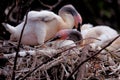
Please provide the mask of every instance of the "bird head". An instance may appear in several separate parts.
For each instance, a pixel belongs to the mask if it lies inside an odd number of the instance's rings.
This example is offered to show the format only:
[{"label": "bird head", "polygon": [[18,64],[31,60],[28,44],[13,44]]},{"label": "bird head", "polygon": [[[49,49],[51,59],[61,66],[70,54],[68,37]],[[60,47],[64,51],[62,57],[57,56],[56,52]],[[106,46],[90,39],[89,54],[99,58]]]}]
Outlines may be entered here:
[{"label": "bird head", "polygon": [[[64,13],[71,14],[73,16],[74,20],[74,24],[76,29],[80,29],[79,28],[82,23],[82,18],[80,14],[78,12],[73,6],[69,4],[70,5],[66,5],[62,7],[59,11],[59,14]],[[80,24],[80,25],[79,26],[79,24]]]},{"label": "bird head", "polygon": [[[82,40],[82,36],[80,32],[74,29],[64,29],[62,30],[61,30],[58,32],[56,34],[50,41],[61,40],[71,40],[75,42],[78,41]],[[81,43],[81,42],[80,41],[80,43]]]}]

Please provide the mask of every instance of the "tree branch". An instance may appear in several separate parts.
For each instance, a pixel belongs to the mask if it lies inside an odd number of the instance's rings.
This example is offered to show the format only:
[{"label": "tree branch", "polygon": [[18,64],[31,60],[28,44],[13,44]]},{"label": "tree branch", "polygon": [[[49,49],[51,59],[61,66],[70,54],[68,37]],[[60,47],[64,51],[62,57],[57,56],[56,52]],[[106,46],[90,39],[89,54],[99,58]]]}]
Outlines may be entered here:
[{"label": "tree branch", "polygon": [[39,0],[38,0],[40,3],[42,5],[48,8],[50,9],[48,10],[51,10],[60,4],[63,0],[58,0],[58,2],[53,5],[48,5]]},{"label": "tree branch", "polygon": [[21,32],[19,42],[18,40],[18,44],[15,57],[14,62],[13,71],[12,76],[12,80],[15,80],[15,73],[17,61],[18,56],[19,52],[19,48],[20,46],[23,33],[25,26],[27,22],[27,18],[28,12],[26,15],[26,19]]}]

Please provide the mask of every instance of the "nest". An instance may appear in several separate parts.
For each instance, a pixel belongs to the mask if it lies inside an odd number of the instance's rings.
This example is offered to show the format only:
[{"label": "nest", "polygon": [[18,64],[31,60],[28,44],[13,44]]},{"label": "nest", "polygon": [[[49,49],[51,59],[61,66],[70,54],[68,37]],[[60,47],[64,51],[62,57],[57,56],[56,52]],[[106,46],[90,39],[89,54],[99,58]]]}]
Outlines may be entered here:
[{"label": "nest", "polygon": [[[49,47],[45,48],[24,46],[20,48],[19,56],[17,60],[16,70],[15,73],[16,73],[15,76],[16,80],[23,80],[21,79],[28,80],[68,80],[68,77],[70,77],[69,80],[108,80],[114,80],[112,79],[119,80],[120,78],[120,73],[119,54],[119,50],[117,51],[110,52],[108,51],[102,52],[96,56],[95,56],[87,61],[79,67],[78,67],[80,63],[81,63],[87,59],[91,56],[95,54],[99,50],[92,50],[89,45],[88,45],[83,48],[79,48],[78,46],[70,47],[66,47],[58,49],[57,49],[54,47]],[[7,58],[10,64],[6,64],[1,68],[0,69],[0,78],[1,80],[5,79],[7,80],[11,80],[12,74],[12,72],[15,54],[14,48],[11,49],[11,46],[7,47],[4,47],[2,43],[2,47],[0,48],[4,48],[4,51],[0,53],[7,52],[11,52],[11,54],[5,54],[1,57],[3,57]],[[74,72],[75,73],[71,76],[69,75]],[[30,73],[31,72],[30,76],[26,74]],[[77,71],[74,70],[77,68]]]}]

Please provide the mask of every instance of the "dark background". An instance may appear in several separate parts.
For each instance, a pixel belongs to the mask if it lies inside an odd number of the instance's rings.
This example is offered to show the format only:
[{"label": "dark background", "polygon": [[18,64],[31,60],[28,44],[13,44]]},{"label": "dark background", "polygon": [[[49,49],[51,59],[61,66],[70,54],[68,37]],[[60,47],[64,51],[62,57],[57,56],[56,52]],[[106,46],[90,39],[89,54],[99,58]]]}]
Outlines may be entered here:
[{"label": "dark background", "polygon": [[[56,13],[58,13],[58,10],[64,5],[68,4],[72,4],[78,11],[81,15],[83,19],[83,24],[86,23],[90,23],[94,25],[107,25],[117,30],[118,31],[120,31],[120,0],[1,0],[0,5],[0,39],[6,40],[4,39],[9,39],[9,32],[7,32],[1,24],[2,22],[6,22],[10,24],[15,26],[21,22],[24,16],[28,10],[39,10],[44,9],[51,10]],[[5,14],[5,10],[9,9],[8,8],[8,7],[12,7],[8,10],[8,12],[9,13]],[[10,17],[11,14],[14,20],[13,21]]]}]

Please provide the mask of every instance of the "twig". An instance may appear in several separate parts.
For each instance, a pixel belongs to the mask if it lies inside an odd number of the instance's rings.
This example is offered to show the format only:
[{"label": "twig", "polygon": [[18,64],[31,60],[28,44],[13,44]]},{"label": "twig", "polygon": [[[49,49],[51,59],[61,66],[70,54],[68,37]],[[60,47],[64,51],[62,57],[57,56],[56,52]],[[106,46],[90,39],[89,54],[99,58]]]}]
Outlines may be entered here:
[{"label": "twig", "polygon": [[12,80],[15,80],[15,73],[17,61],[18,56],[19,52],[19,49],[22,37],[25,26],[27,22],[27,18],[28,12],[26,15],[26,19],[21,32],[19,42],[18,40],[18,44],[15,57],[14,62],[13,71],[12,76]]},{"label": "twig", "polygon": [[69,74],[69,73],[63,64],[61,62],[61,65],[65,73],[65,76],[68,76]]},{"label": "twig", "polygon": [[71,75],[75,75],[74,74],[84,63],[88,61],[92,58],[99,54],[100,54],[100,52],[112,44],[116,39],[120,37],[120,35],[118,35],[118,36],[114,38],[114,39],[101,49],[92,56],[88,58],[79,64],[75,69],[69,76],[66,80],[68,80],[73,76]]},{"label": "twig", "polygon": [[7,22],[9,18],[10,15],[16,6],[16,3],[15,5],[16,2],[12,5],[12,6],[7,15],[6,16],[5,22]]},{"label": "twig", "polygon": [[51,10],[60,4],[63,0],[58,0],[58,2],[53,5],[48,5],[39,0],[38,0],[41,4],[42,5],[48,8],[50,9],[48,10]]},{"label": "twig", "polygon": [[59,63],[62,63],[64,60],[62,56],[59,57],[45,64],[38,68],[42,71],[47,70],[56,65]]},{"label": "twig", "polygon": [[[18,7],[19,5],[18,5],[19,4],[19,0],[14,0],[14,3],[13,4],[9,11],[6,17],[5,22],[7,22],[9,20],[9,16],[11,15],[12,12],[15,8]],[[19,18],[17,18],[17,24],[19,20]],[[21,11],[21,9],[18,10]],[[19,12],[18,12],[19,13]],[[18,15],[19,15],[19,14]]]},{"label": "twig", "polygon": [[17,8],[19,9],[17,13],[19,13],[17,15],[17,19],[16,23],[18,24],[21,16],[22,9],[22,5]]},{"label": "twig", "polygon": [[[65,56],[67,58],[68,57],[70,52],[68,53],[64,53],[64,54],[59,56],[59,57],[53,59],[55,60],[49,61],[49,62],[45,64],[38,68],[42,71],[47,70],[54,66],[58,65],[59,63],[63,63],[65,60]],[[70,50],[69,49],[69,51],[70,51]]]},{"label": "twig", "polygon": [[[83,80],[84,77],[86,73],[86,64],[82,65],[81,67],[79,67],[77,75],[76,80]],[[90,46],[85,46],[82,51],[82,56],[81,54],[80,62],[82,62],[87,59],[88,49]]]},{"label": "twig", "polygon": [[66,51],[74,48],[78,46],[73,46],[75,47],[71,47],[60,52],[50,58],[36,67],[27,74],[20,80],[23,80],[27,78],[25,77],[27,77],[40,67],[44,64],[45,64],[50,61],[54,59],[53,58],[57,57],[60,53],[62,53]]},{"label": "twig", "polygon": [[51,80],[49,75],[48,74],[46,70],[45,69],[46,78],[47,80]]}]

